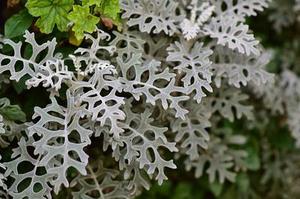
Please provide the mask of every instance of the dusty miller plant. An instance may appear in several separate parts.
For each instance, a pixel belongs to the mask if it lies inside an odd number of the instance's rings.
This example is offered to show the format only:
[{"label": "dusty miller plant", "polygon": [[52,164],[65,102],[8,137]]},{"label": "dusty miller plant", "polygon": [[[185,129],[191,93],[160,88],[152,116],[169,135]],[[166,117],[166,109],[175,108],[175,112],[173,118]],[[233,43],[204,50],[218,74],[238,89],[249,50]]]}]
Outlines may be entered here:
[{"label": "dusty miller plant", "polygon": [[[31,121],[14,121],[0,112],[0,126],[1,142],[5,148],[13,138],[18,140],[18,146],[13,151],[10,161],[2,161],[1,165],[0,184],[6,197],[35,199],[50,198],[64,187],[71,190],[73,198],[134,198],[144,189],[150,189],[152,179],[160,184],[169,178],[166,171],[178,168],[174,161],[179,158],[187,171],[193,170],[196,178],[207,174],[210,182],[234,182],[238,172],[250,169],[245,161],[248,154],[241,146],[245,145],[247,138],[242,132],[234,132],[229,128],[220,124],[225,119],[231,122],[242,119],[254,120],[253,106],[249,100],[249,93],[263,99],[266,107],[279,114],[288,113],[287,123],[294,137],[300,146],[300,127],[298,122],[300,115],[300,81],[296,75],[287,69],[278,76],[268,73],[265,68],[272,56],[272,52],[264,49],[246,23],[248,17],[255,16],[269,6],[270,0],[209,0],[205,1],[189,0],[121,0],[123,27],[121,31],[114,31],[110,34],[99,28],[95,33],[85,35],[86,44],[65,57],[60,52],[55,38],[44,43],[37,41],[34,34],[26,30],[24,43],[2,38],[1,44],[13,49],[13,53],[0,52],[0,76],[3,81],[19,81],[23,79],[28,89],[42,87],[49,92],[49,104],[44,107],[36,107]],[[24,45],[32,47],[31,55],[23,55]],[[89,147],[96,143],[98,152],[89,153]],[[9,101],[3,99],[0,107],[10,106]],[[26,171],[20,169],[25,163],[30,165]],[[275,29],[285,25],[276,21]],[[299,1],[294,7],[295,12],[299,10]],[[13,179],[11,184],[6,185],[7,179]]]}]

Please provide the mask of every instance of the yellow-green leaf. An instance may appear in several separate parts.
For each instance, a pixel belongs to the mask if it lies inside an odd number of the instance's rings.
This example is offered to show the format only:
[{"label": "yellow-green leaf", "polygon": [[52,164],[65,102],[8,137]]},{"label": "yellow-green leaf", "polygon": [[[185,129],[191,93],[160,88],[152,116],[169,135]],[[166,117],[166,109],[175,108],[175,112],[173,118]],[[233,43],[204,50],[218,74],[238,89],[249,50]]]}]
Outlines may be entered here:
[{"label": "yellow-green leaf", "polygon": [[82,5],[86,5],[91,6],[93,5],[100,6],[100,5],[102,1],[103,0],[82,0]]},{"label": "yellow-green leaf", "polygon": [[120,7],[119,0],[99,0],[101,1],[100,6],[98,6],[96,7],[96,11],[100,13],[102,15],[113,20],[113,22],[117,25],[119,25],[120,21]]},{"label": "yellow-green leaf", "polygon": [[73,0],[28,0],[26,4],[26,6],[28,9],[30,14],[34,16],[39,18],[36,23],[36,27],[40,28],[40,31],[47,34],[51,33],[55,25],[57,26],[58,30],[62,31],[66,31],[69,21],[67,17],[68,13],[71,9],[73,4]]},{"label": "yellow-green leaf", "polygon": [[70,31],[69,36],[69,43],[75,46],[80,46],[83,40],[83,39],[78,40],[75,36],[75,33],[72,31]]},{"label": "yellow-green leaf", "polygon": [[86,32],[91,33],[95,31],[96,30],[96,26],[99,21],[99,18],[95,16],[94,16],[90,13],[90,9],[89,6],[84,6],[74,5],[73,7],[73,11],[69,13],[68,18],[74,24],[72,29],[75,33],[76,38],[79,40],[83,39],[85,31]]}]

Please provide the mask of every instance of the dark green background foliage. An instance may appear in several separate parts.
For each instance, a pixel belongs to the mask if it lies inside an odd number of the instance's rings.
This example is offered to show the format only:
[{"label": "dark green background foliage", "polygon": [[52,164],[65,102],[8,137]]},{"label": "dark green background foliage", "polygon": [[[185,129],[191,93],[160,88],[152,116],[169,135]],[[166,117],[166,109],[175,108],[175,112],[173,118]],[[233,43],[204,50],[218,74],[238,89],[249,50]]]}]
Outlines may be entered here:
[{"label": "dark green background foliage", "polygon": [[[286,176],[285,170],[289,168],[290,158],[293,158],[293,168],[300,170],[300,153],[295,144],[286,125],[284,126],[285,116],[277,117],[270,116],[266,121],[264,116],[256,115],[256,119],[252,121],[240,120],[234,122],[224,121],[224,125],[236,132],[246,135],[248,139],[244,149],[248,152],[247,164],[248,170],[239,173],[235,183],[226,182],[223,184],[209,183],[206,176],[196,179],[193,172],[186,172],[180,159],[175,161],[178,169],[167,172],[169,180],[158,186],[156,182],[149,191],[145,191],[139,198],[144,199],[201,199],[218,198],[222,199],[247,198],[265,198],[274,199],[286,197],[293,199],[300,198],[300,173],[295,170],[292,183],[288,181],[290,176]],[[6,37],[18,41],[23,41],[23,35],[26,29],[36,33],[37,41],[42,43],[56,36],[60,52],[67,54],[76,49],[76,45],[86,45],[80,41],[84,31],[94,32],[90,28],[80,31],[80,26],[74,29],[76,37],[74,40],[74,34],[71,30],[67,31],[67,27],[47,27],[46,34],[42,33],[43,29],[39,29],[39,14],[31,14],[30,6],[25,6],[27,2],[23,0],[9,6],[12,1],[0,0],[0,33]],[[293,21],[280,31],[274,30],[274,23],[268,19],[272,13],[279,12],[276,7],[271,7],[257,17],[249,19],[250,27],[265,48],[273,50],[275,55],[268,67],[269,71],[276,73],[280,73],[285,62],[282,55],[289,54],[290,59],[287,67],[300,74],[300,24],[297,20]],[[1,84],[0,98],[8,97],[12,105],[0,109],[0,113],[6,118],[18,122],[31,119],[35,106],[44,107],[49,103],[48,92],[44,89],[39,87],[26,91],[25,79],[17,83]],[[95,23],[110,33],[109,27],[100,22],[101,13],[103,13],[117,25],[121,23],[117,15],[111,14],[117,11],[104,9],[103,5],[98,5],[96,9],[86,14],[95,17]],[[0,151],[4,160],[9,158],[12,148],[8,148]],[[71,198],[69,191],[65,189],[55,198]],[[251,97],[258,113],[262,108],[262,102]],[[31,48],[23,48],[24,52],[30,53]],[[66,16],[65,20],[74,20],[73,14],[71,18]],[[93,153],[93,143],[88,149]],[[248,125],[256,126],[249,131]],[[12,50],[3,48],[3,53]],[[17,146],[14,139],[11,147]],[[69,11],[71,7],[66,9]],[[101,11],[97,13],[97,9]]]}]

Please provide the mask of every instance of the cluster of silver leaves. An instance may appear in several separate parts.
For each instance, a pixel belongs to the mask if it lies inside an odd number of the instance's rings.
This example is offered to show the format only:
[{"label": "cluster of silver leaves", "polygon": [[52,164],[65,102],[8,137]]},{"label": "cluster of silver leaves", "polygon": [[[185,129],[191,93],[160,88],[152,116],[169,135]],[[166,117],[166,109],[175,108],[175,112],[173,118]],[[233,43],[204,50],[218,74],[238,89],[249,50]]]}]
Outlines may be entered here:
[{"label": "cluster of silver leaves", "polygon": [[300,22],[300,1],[298,0],[273,0],[270,5],[270,9],[272,10],[271,14],[269,15],[269,19],[273,24],[274,29],[278,32],[281,32],[286,28],[290,26],[297,21]]},{"label": "cluster of silver leaves", "polygon": [[[287,116],[287,120],[286,122],[291,132],[293,137],[296,139],[296,143],[299,148],[300,144],[300,127],[299,123],[300,111],[300,79],[297,74],[299,74],[299,69],[300,60],[297,54],[298,52],[299,40],[296,39],[289,41],[289,47],[285,46],[283,50],[284,52],[281,58],[282,65],[282,69],[281,73],[277,76],[275,82],[267,85],[267,87],[262,87],[254,89],[258,96],[264,98],[265,106],[269,108],[274,114]],[[271,12],[269,19],[273,24],[275,30],[280,33],[286,28],[295,24],[300,24],[300,0],[290,1],[274,0],[270,5]]]},{"label": "cluster of silver leaves", "polygon": [[300,144],[300,127],[299,123],[300,111],[300,79],[292,70],[284,69],[278,77],[276,77],[276,81],[272,83],[268,84],[264,87],[256,87],[252,90],[256,93],[257,97],[262,98],[266,107],[275,115],[287,115],[287,124],[292,134],[296,141],[296,144],[299,148]]},{"label": "cluster of silver leaves", "polygon": [[[287,70],[276,78],[264,69],[273,55],[261,47],[246,23],[247,17],[254,16],[269,6],[269,0],[209,0],[205,1],[171,0],[121,0],[122,16],[124,23],[123,32],[114,32],[110,35],[99,29],[94,33],[85,36],[88,47],[80,47],[66,58],[55,52],[59,50],[55,39],[42,44],[36,41],[33,33],[26,32],[24,36],[26,45],[31,45],[32,55],[22,56],[23,43],[4,38],[1,43],[13,49],[13,54],[0,54],[0,75],[9,75],[10,81],[19,81],[23,78],[27,78],[26,84],[28,88],[40,86],[48,90],[51,103],[45,107],[36,107],[31,122],[20,125],[15,123],[10,130],[3,128],[10,123],[0,116],[0,136],[13,136],[19,140],[19,147],[13,151],[12,161],[2,164],[6,170],[0,180],[10,177],[14,179],[13,184],[7,188],[1,180],[0,184],[13,198],[22,198],[26,196],[33,199],[51,198],[51,192],[59,193],[62,186],[72,188],[74,198],[132,198],[141,192],[141,188],[150,189],[150,178],[161,184],[167,179],[165,169],[177,169],[174,160],[169,158],[168,154],[174,154],[174,159],[183,157],[186,170],[195,170],[195,178],[207,174],[211,182],[218,181],[222,183],[226,180],[234,181],[237,171],[247,169],[244,163],[247,153],[236,148],[246,143],[245,136],[232,132],[228,128],[216,125],[224,118],[232,122],[236,119],[253,119],[252,107],[249,103],[247,95],[242,88],[248,86],[276,112],[282,113],[287,105],[289,114],[289,124],[295,138],[300,142],[300,126],[296,119],[300,117],[300,80]],[[110,151],[119,168],[115,170],[104,168],[103,161],[89,155],[85,149],[93,142],[95,137],[101,137],[103,148],[98,150]],[[25,162],[32,165],[28,171],[20,171],[20,165]],[[71,180],[68,172],[72,167],[79,175]],[[19,184],[31,179],[25,188],[19,189]],[[20,131],[24,131],[26,136],[20,136]],[[58,102],[65,100],[65,106]]]}]

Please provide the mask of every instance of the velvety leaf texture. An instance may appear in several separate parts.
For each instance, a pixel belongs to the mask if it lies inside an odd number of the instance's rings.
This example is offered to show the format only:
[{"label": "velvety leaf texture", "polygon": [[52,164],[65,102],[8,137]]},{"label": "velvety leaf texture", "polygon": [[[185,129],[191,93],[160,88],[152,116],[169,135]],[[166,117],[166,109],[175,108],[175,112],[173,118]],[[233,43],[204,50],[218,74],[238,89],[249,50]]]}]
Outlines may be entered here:
[{"label": "velvety leaf texture", "polygon": [[56,100],[52,97],[52,103],[44,109],[37,107],[33,119],[39,118],[35,124],[29,127],[29,136],[37,135],[39,139],[32,143],[35,148],[35,154],[39,154],[41,156],[40,163],[42,165],[48,166],[47,173],[55,176],[53,182],[54,186],[54,190],[57,194],[61,185],[63,184],[67,187],[70,185],[66,177],[68,168],[73,167],[85,176],[86,170],[85,168],[88,162],[88,157],[83,149],[91,143],[89,136],[92,132],[89,130],[82,127],[79,123],[80,118],[83,114],[84,110],[82,106],[76,107],[74,100],[75,99],[68,95],[68,106],[65,108],[57,104]]},{"label": "velvety leaf texture", "polygon": [[[260,41],[264,39],[257,36],[252,19],[271,5],[270,12],[277,7],[268,0],[162,0],[84,0],[80,1],[66,0],[27,0],[26,9],[8,19],[5,25],[5,35],[0,37],[0,148],[4,155],[0,162],[0,194],[17,199],[45,199],[65,197],[83,199],[131,199],[141,194],[144,189],[149,190],[154,182],[186,195],[189,189],[180,181],[199,183],[190,178],[200,178],[211,192],[202,196],[214,195],[223,198],[252,198],[257,193],[246,193],[251,184],[248,170],[257,171],[264,176],[262,181],[268,185],[270,179],[283,180],[300,181],[295,179],[300,173],[293,173],[295,164],[300,162],[293,154],[300,145],[300,86],[299,71],[296,70],[299,48],[294,39],[286,48],[298,49],[293,54],[286,50],[285,54],[277,49],[264,48]],[[295,1],[282,8],[270,20],[278,30],[298,20],[296,16],[300,9],[300,1]],[[245,190],[236,197],[222,197],[225,191],[239,189]],[[289,21],[281,21],[283,15],[288,19],[287,8],[292,8],[294,14]],[[285,66],[271,68],[274,64],[271,60],[277,60]],[[195,175],[182,175],[183,171],[191,172]],[[192,194],[181,198],[199,198]],[[280,131],[281,135],[272,135],[273,131]],[[169,186],[168,179],[177,183]],[[271,43],[280,41],[270,37]],[[280,140],[277,145],[271,142],[276,139]],[[277,197],[273,198],[300,198],[296,197]],[[36,99],[27,101],[28,96]],[[23,38],[19,37],[25,31]]]}]

